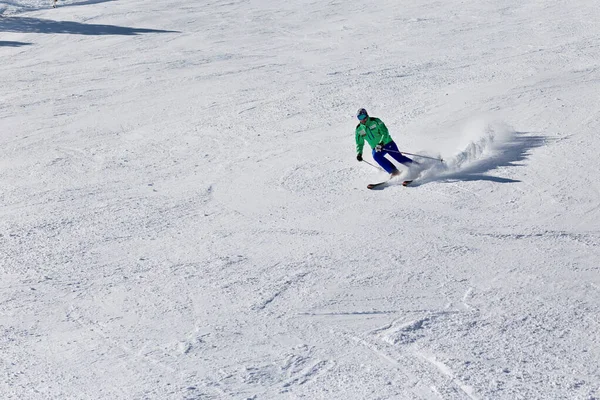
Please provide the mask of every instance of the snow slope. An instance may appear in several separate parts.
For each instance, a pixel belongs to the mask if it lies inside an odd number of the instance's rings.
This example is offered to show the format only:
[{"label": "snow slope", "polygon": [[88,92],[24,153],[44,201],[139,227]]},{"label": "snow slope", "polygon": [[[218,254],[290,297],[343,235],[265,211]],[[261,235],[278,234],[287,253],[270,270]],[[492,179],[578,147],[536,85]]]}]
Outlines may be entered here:
[{"label": "snow slope", "polygon": [[[467,0],[282,2],[272,0],[186,1],[60,1],[54,10],[49,0],[0,1],[0,398],[14,399],[600,399],[600,229],[598,131],[600,80],[600,8],[590,1]],[[365,184],[381,180],[383,173],[354,159],[355,110],[361,106],[382,119],[403,151],[444,158],[444,164],[429,160],[419,183],[406,189],[396,182],[382,190],[368,191]]]}]

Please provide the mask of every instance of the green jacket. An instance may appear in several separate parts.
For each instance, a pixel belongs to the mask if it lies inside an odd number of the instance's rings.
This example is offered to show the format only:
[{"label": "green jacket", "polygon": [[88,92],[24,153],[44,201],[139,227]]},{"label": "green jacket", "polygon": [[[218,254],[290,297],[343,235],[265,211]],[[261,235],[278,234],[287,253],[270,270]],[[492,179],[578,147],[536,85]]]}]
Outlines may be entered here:
[{"label": "green jacket", "polygon": [[379,144],[385,145],[393,141],[386,126],[379,118],[369,117],[364,125],[360,123],[356,126],[355,134],[356,148],[357,154],[362,154],[365,140],[367,141],[371,148],[375,148]]}]

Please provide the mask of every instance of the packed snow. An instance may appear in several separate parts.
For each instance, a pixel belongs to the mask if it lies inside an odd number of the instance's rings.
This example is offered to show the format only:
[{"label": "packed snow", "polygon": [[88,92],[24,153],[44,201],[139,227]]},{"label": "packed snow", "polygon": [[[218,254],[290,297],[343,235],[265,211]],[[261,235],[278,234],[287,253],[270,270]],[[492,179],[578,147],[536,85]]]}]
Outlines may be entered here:
[{"label": "packed snow", "polygon": [[[314,1],[58,0],[0,0],[0,373],[0,398],[5,399],[570,399],[600,400],[600,138],[600,7],[589,1],[450,0]],[[366,185],[387,178],[365,150],[363,163],[356,160],[354,131],[360,106],[385,122],[399,148],[421,164],[376,191]],[[414,184],[403,188],[401,180],[416,175]]]}]

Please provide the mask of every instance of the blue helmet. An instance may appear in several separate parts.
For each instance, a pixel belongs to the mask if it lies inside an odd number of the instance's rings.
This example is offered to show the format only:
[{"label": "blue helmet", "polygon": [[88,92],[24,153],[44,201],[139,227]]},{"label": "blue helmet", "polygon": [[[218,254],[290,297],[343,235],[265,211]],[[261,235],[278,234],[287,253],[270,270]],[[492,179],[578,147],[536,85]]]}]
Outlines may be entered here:
[{"label": "blue helmet", "polygon": [[363,108],[360,108],[357,112],[357,114],[356,115],[359,120],[361,120],[369,116],[367,110]]}]

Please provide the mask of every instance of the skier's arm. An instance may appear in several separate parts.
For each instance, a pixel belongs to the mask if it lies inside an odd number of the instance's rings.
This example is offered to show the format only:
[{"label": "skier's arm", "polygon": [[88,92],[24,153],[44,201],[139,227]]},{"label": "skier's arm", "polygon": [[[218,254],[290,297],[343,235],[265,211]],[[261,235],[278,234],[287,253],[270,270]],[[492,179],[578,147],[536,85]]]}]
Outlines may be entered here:
[{"label": "skier's arm", "polygon": [[355,136],[356,148],[357,154],[362,154],[364,146],[364,137],[359,134],[357,129]]},{"label": "skier's arm", "polygon": [[385,124],[380,120],[378,120],[379,130],[380,134],[382,135],[381,142],[384,145],[392,141],[391,137],[387,128]]}]

